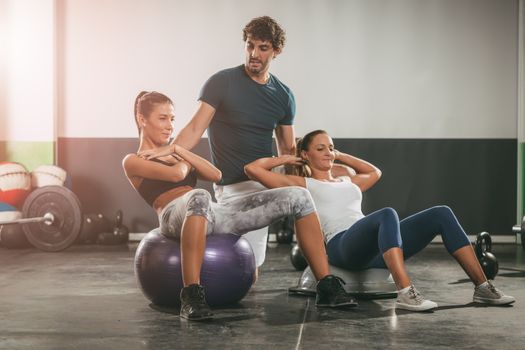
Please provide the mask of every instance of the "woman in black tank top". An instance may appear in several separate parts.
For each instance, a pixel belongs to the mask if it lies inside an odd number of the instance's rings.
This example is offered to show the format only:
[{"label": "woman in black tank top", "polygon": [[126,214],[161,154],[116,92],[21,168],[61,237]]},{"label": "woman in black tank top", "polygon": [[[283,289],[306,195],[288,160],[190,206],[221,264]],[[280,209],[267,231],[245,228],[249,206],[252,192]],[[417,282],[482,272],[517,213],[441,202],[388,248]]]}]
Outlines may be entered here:
[{"label": "woman in black tank top", "polygon": [[181,307],[181,317],[193,319],[206,319],[212,316],[211,312],[205,301],[200,284],[200,271],[204,254],[205,242],[208,226],[209,204],[212,198],[206,191],[194,189],[197,178],[208,181],[218,182],[221,177],[221,172],[208,161],[189,151],[175,144],[171,145],[171,155],[153,160],[147,160],[137,154],[150,149],[168,145],[173,131],[174,109],[172,101],[166,96],[157,92],[148,92],[142,91],[135,100],[135,120],[139,133],[139,145],[137,153],[129,154],[123,159],[123,168],[128,179],[135,190],[160,214],[175,202],[185,199],[185,205],[179,207],[187,211],[182,215],[183,221],[178,228],[181,242],[182,268],[183,282],[186,289],[202,295],[201,301],[196,303],[194,299],[191,305],[185,305],[184,300]]},{"label": "woman in black tank top", "polygon": [[[184,287],[181,292],[181,317],[193,320],[209,318],[211,314],[204,297],[204,292],[199,280],[205,245],[205,235],[212,232],[242,234],[265,227],[283,217],[293,216],[295,220],[296,234],[297,240],[318,282],[317,286],[316,307],[345,307],[358,305],[355,299],[345,291],[340,278],[331,274],[329,267],[318,217],[310,194],[306,189],[297,187],[270,189],[242,195],[222,205],[212,203],[210,193],[201,189],[191,189],[194,184],[191,179],[193,168],[196,176],[209,181],[219,181],[221,172],[205,160],[175,144],[167,144],[172,132],[173,106],[170,100],[163,95],[154,92],[139,94],[136,103],[135,114],[140,136],[139,152],[125,157],[123,164],[127,176],[133,187],[159,212],[160,231],[165,235],[180,238],[182,254],[182,271]],[[148,160],[154,158],[158,161]]]}]

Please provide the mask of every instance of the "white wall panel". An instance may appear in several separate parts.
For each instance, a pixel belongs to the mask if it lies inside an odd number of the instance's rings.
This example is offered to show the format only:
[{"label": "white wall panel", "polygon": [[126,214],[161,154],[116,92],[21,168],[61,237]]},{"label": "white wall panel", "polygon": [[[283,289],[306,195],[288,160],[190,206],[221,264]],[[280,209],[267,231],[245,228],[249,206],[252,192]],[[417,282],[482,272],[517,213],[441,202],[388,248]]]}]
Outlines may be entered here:
[{"label": "white wall panel", "polygon": [[277,19],[287,31],[288,42],[284,52],[273,64],[272,71],[294,90],[298,104],[297,130],[299,134],[315,128],[325,128],[336,137],[389,138],[515,138],[517,106],[517,0],[340,0],[322,1],[290,0],[244,1],[239,0],[149,1],[127,0],[61,0],[59,5],[60,54],[59,137],[128,137],[136,135],[132,112],[133,97],[141,90],[157,90],[172,96],[176,103],[177,131],[188,121],[195,108],[198,91],[206,79],[217,70],[243,63],[242,27],[253,17],[267,14]]},{"label": "white wall panel", "polygon": [[55,134],[55,123],[54,119],[55,101],[54,81],[55,77],[54,57],[54,17],[55,9],[53,0],[2,0],[0,20],[0,28],[2,32],[0,36],[0,44],[2,48],[0,63],[0,119],[0,140],[15,141],[53,141]]}]

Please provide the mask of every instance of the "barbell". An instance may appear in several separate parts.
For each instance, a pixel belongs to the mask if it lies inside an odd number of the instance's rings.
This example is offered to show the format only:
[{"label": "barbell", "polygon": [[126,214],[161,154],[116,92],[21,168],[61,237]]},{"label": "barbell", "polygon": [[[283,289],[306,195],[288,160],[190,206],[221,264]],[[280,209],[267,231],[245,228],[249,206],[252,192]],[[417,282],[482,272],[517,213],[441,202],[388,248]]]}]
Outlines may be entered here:
[{"label": "barbell", "polygon": [[65,187],[59,186],[46,186],[38,188],[29,194],[24,203],[22,210],[22,218],[17,220],[5,221],[0,221],[0,225],[21,224],[24,232],[29,242],[37,248],[44,251],[55,252],[65,249],[74,243],[80,233],[82,226],[82,212],[80,203],[77,197],[72,191]]},{"label": "barbell", "polygon": [[54,215],[50,213],[45,213],[43,217],[27,218],[18,219],[16,220],[0,221],[0,226],[4,225],[15,224],[20,224],[33,223],[42,222],[48,225],[51,225],[54,221]]}]

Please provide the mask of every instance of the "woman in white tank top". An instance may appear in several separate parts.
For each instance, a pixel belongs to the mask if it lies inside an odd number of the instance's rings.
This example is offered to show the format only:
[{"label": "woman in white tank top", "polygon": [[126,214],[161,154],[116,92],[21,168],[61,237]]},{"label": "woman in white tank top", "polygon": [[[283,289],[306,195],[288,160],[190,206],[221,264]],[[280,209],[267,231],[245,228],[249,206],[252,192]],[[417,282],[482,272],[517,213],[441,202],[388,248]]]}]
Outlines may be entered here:
[{"label": "woman in white tank top", "polygon": [[[477,259],[467,236],[450,208],[446,206],[436,206],[415,214],[400,221],[394,209],[384,208],[365,216],[361,210],[362,193],[374,185],[381,176],[381,171],[370,163],[356,157],[335,150],[332,139],[324,130],[316,130],[306,135],[298,143],[296,156],[288,155],[270,158],[261,158],[247,165],[244,170],[250,178],[258,181],[269,188],[289,186],[299,186],[307,188],[313,197],[324,233],[328,257],[331,264],[348,269],[355,270],[377,267],[389,269],[398,289],[396,307],[413,311],[423,311],[436,308],[437,304],[429,300],[425,300],[413,285],[405,267],[404,260],[414,255],[428,245],[436,235],[440,234],[447,250],[458,262],[471,280],[475,287],[473,298],[474,302],[495,305],[509,304],[515,301],[513,297],[505,295],[494,286],[486,277]],[[288,175],[272,172],[271,169],[281,165],[293,165],[297,167],[297,175]],[[335,159],[348,167],[334,167]]]}]

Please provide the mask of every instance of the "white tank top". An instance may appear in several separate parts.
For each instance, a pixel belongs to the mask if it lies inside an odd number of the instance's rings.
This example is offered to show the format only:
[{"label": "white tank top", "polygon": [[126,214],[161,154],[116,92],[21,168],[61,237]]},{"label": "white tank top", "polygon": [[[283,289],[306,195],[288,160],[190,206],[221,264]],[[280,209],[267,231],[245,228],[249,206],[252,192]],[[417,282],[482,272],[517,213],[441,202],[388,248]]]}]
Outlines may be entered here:
[{"label": "white tank top", "polygon": [[336,234],[347,229],[364,216],[361,209],[362,197],[362,193],[358,186],[354,184],[348,176],[338,177],[341,182],[329,182],[321,181],[311,178],[306,178],[306,186],[313,198],[320,219],[321,227],[324,233],[326,242],[333,238]]}]

